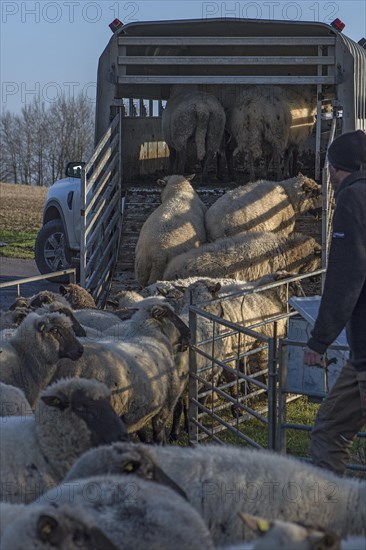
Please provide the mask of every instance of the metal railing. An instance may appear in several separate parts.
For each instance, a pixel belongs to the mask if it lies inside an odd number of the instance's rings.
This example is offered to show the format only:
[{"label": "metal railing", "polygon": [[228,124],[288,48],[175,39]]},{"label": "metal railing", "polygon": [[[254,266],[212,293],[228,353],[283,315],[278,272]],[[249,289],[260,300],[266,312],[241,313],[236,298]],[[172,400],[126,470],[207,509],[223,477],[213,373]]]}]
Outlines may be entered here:
[{"label": "metal railing", "polygon": [[21,295],[20,290],[21,286],[27,284],[47,279],[57,278],[64,275],[69,275],[69,283],[76,283],[76,269],[71,268],[69,269],[63,270],[46,274],[20,279],[0,283],[0,290],[6,288],[15,286],[17,290],[17,294],[18,298]]},{"label": "metal railing", "polygon": [[80,279],[81,286],[90,290],[94,298],[98,304],[103,304],[106,299],[114,268],[117,261],[123,211],[123,205],[121,193],[121,115],[119,111],[96,148],[91,158],[82,170],[81,186]]},{"label": "metal railing", "polygon": [[[192,445],[206,441],[242,444],[258,448],[286,451],[285,431],[290,428],[310,432],[311,426],[286,422],[286,410],[287,404],[307,394],[286,391],[286,366],[284,358],[284,348],[289,342],[278,330],[279,324],[283,333],[283,322],[289,323],[292,317],[299,314],[295,311],[289,311],[249,325],[233,323],[207,311],[206,306],[224,299],[231,300],[272,289],[284,284],[288,287],[291,282],[323,274],[324,268],[313,273],[292,277],[283,281],[276,282],[190,307],[189,314],[189,322],[192,338],[189,361],[190,365],[189,382],[189,440]],[[210,337],[200,341],[198,327],[204,318],[211,323]],[[260,367],[256,370],[250,365],[251,361],[258,353],[266,355],[265,361],[259,361]],[[348,469],[366,471],[365,465],[349,464]],[[228,342],[232,340],[222,353],[221,341]],[[366,433],[361,432],[357,435],[362,438],[366,437]],[[299,342],[294,345],[303,346],[304,342]],[[332,346],[335,350],[341,346]]]}]

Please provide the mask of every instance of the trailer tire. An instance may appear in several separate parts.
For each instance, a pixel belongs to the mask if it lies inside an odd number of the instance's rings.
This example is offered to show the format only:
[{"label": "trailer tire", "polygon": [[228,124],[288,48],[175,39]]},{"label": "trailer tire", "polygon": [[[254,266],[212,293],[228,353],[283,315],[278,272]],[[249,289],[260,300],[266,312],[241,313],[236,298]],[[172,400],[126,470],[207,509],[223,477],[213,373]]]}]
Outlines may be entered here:
[{"label": "trailer tire", "polygon": [[[45,274],[66,269],[73,267],[70,260],[71,253],[67,245],[64,227],[61,219],[53,219],[48,222],[42,227],[37,236],[35,244],[35,260],[38,268],[41,274]],[[64,275],[58,277],[48,278],[52,282],[56,282],[65,283],[69,282],[69,275]]]}]

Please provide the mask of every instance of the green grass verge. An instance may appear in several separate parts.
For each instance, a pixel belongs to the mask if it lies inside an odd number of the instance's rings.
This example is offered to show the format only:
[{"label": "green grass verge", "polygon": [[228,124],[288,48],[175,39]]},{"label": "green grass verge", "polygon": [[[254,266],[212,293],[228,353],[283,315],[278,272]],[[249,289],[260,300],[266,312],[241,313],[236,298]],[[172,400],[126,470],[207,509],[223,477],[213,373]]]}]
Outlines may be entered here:
[{"label": "green grass verge", "polygon": [[1,246],[0,251],[1,256],[24,259],[34,259],[34,251],[35,241],[38,231],[28,232],[16,231],[0,230],[0,241],[7,244],[5,246]]}]

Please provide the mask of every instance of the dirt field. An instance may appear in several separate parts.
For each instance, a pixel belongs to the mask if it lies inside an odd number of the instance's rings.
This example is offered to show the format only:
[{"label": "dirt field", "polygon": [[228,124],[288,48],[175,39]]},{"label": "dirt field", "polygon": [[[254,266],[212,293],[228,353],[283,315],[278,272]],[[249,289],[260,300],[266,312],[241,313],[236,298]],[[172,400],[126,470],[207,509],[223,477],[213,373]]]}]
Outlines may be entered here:
[{"label": "dirt field", "polygon": [[47,191],[47,187],[38,187],[16,184],[0,183],[0,226],[3,231],[18,231],[31,232],[38,231],[42,224],[42,214]]}]

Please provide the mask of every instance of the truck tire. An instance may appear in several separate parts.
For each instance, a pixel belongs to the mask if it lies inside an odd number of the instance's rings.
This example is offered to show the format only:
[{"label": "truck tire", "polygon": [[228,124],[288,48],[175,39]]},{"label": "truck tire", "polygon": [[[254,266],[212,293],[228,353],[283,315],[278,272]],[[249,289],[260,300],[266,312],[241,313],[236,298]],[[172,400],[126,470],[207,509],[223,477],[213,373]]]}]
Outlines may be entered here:
[{"label": "truck tire", "polygon": [[[61,219],[53,219],[46,223],[41,229],[37,236],[35,244],[35,260],[38,268],[41,274],[45,274],[73,267],[70,263],[70,252],[67,248],[64,228]],[[69,281],[69,276],[65,275],[58,277],[50,278],[50,282],[59,282],[63,283]]]}]

